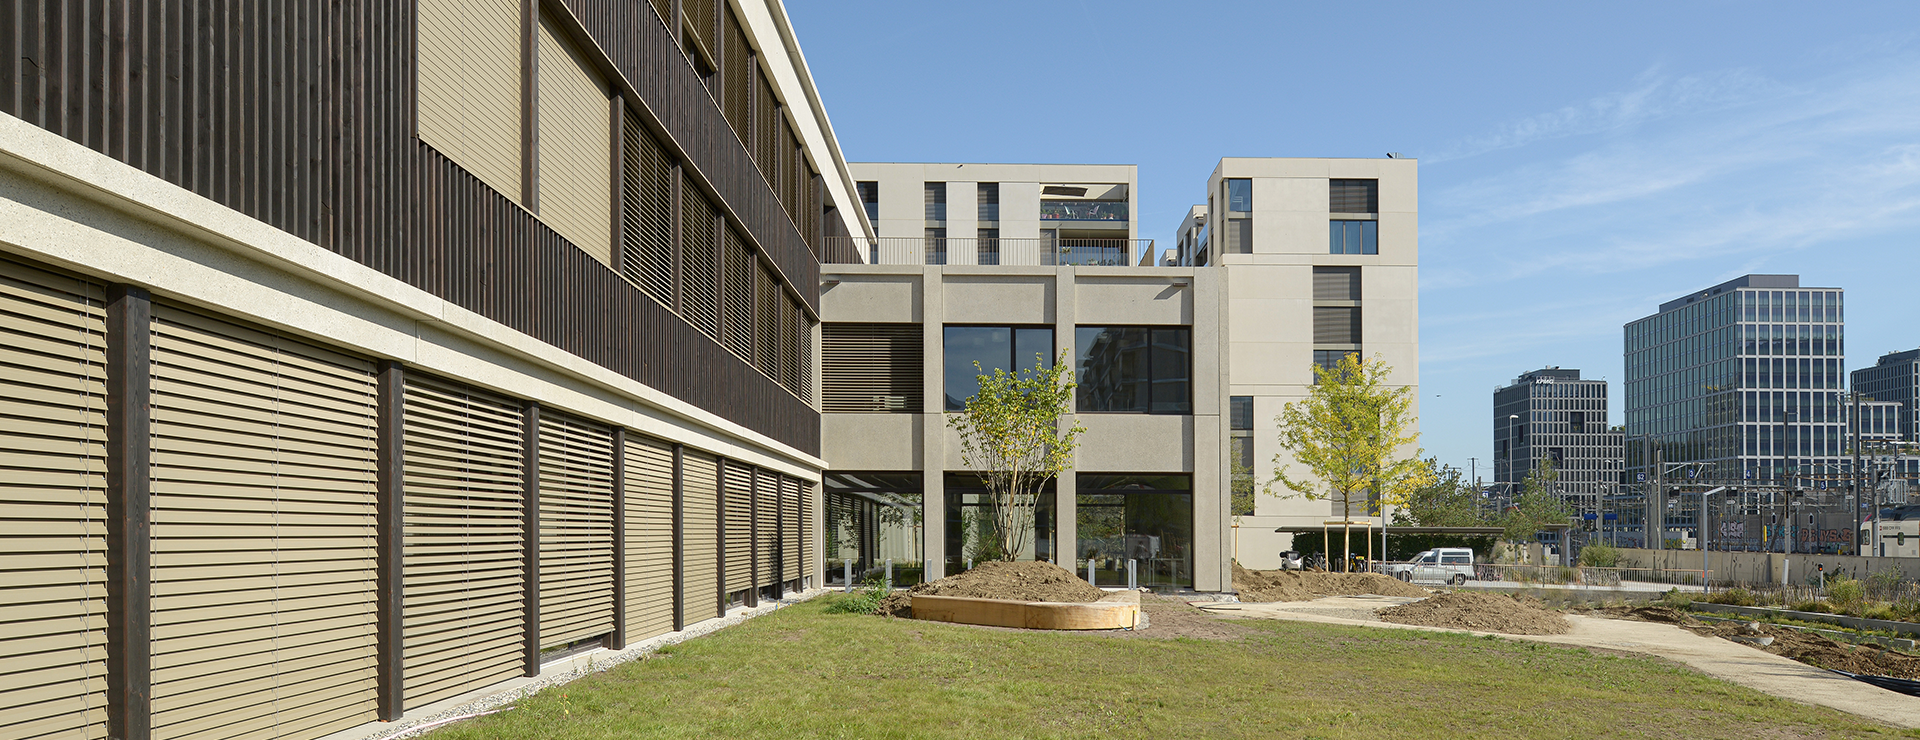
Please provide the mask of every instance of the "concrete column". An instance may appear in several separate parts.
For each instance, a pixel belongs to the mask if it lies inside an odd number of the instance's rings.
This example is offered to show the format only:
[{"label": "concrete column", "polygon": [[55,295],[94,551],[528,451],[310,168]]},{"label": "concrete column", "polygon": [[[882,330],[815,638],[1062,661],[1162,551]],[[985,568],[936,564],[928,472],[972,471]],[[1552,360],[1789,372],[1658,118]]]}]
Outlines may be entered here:
[{"label": "concrete column", "polygon": [[[1081,572],[1076,567],[1079,551],[1077,540],[1077,456],[1071,466],[1060,474],[1056,483],[1055,562],[1062,567]],[[1073,347],[1076,311],[1075,284],[1076,268],[1069,266],[1056,267],[1054,324],[1056,355],[1063,348],[1076,351],[1080,348]],[[1071,424],[1073,419],[1070,415],[1062,421]],[[1071,363],[1073,356],[1070,351],[1067,361]]]},{"label": "concrete column", "polygon": [[1225,314],[1225,270],[1195,270],[1184,298],[1188,303],[1192,324],[1194,444],[1191,454],[1192,486],[1194,509],[1194,574],[1196,591],[1224,591],[1231,583],[1230,454],[1227,406],[1229,389],[1222,381],[1226,367]]},{"label": "concrete column", "polygon": [[944,577],[945,541],[944,472],[947,468],[946,454],[948,433],[944,408],[944,286],[940,267],[924,267],[922,288],[923,356],[925,360],[923,379],[922,453],[919,465],[923,478],[924,578],[929,581]]}]

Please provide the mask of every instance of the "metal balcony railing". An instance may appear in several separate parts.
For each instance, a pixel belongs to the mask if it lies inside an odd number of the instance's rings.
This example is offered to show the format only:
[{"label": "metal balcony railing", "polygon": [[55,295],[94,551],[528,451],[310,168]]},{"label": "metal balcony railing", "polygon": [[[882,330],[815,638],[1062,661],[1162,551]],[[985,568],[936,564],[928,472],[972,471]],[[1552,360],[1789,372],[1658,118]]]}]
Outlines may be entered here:
[{"label": "metal balcony railing", "polygon": [[1127,221],[1129,217],[1129,203],[1121,201],[1041,201],[1040,219],[1044,221],[1064,220],[1069,221]]},{"label": "metal balcony railing", "polygon": [[867,256],[871,264],[920,265],[968,264],[1031,266],[1136,266],[1142,254],[1153,254],[1154,239],[1004,238],[971,238],[883,237],[873,240],[855,237],[829,238],[829,247],[845,246]]}]

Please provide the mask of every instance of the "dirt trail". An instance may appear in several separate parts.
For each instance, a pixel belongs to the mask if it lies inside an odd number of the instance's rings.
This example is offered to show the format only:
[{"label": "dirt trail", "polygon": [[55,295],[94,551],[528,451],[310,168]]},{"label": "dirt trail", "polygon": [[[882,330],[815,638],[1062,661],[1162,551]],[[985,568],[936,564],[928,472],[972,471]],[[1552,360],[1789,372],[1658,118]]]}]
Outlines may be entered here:
[{"label": "dirt trail", "polygon": [[1510,596],[1471,592],[1449,592],[1434,595],[1421,601],[1380,609],[1376,613],[1381,621],[1522,635],[1555,635],[1568,633],[1572,626],[1562,615],[1525,603]]},{"label": "dirt trail", "polygon": [[1311,600],[1325,596],[1356,595],[1368,594],[1389,596],[1424,597],[1430,594],[1427,590],[1383,575],[1371,573],[1332,573],[1313,571],[1255,571],[1246,569],[1235,563],[1233,567],[1233,585],[1242,602],[1258,603]]},{"label": "dirt trail", "polygon": [[911,618],[911,596],[925,595],[1014,600],[1081,603],[1096,601],[1108,594],[1065,569],[1047,562],[1008,562],[992,561],[982,563],[965,572],[930,582],[915,585],[906,591],[893,593],[882,600],[876,610],[878,614]]},{"label": "dirt trail", "polygon": [[[1920,680],[1920,657],[1889,649],[1845,643],[1821,635],[1760,623],[1757,632],[1749,629],[1745,623],[1723,622],[1689,627],[1694,632],[1733,640],[1818,667],[1858,673]],[[1773,637],[1771,644],[1764,646],[1754,645],[1752,638]]]}]

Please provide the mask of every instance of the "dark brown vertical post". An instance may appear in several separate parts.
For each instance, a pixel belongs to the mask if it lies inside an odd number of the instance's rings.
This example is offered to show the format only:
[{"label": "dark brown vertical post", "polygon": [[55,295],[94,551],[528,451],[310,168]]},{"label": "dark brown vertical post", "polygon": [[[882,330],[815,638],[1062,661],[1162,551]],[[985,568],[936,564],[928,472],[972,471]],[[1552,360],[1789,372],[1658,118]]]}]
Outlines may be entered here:
[{"label": "dark brown vertical post", "polygon": [[625,428],[615,427],[612,431],[613,557],[613,632],[606,642],[606,647],[613,650],[625,649],[627,631],[626,584],[627,543],[625,440]]},{"label": "dark brown vertical post", "polygon": [[539,113],[538,96],[539,83],[538,66],[538,41],[540,33],[540,0],[522,0],[522,170],[521,202],[523,206],[538,215],[538,184],[539,164],[538,117]]},{"label": "dark brown vertical post", "polygon": [[684,447],[676,443],[673,447],[672,480],[672,533],[673,627],[675,631],[682,631],[686,625],[685,594],[684,497],[683,463]]},{"label": "dark brown vertical post", "polygon": [[526,401],[524,405],[523,430],[523,510],[524,610],[525,634],[524,675],[530,677],[538,676],[540,665],[539,584],[539,552],[540,518],[539,474],[540,462],[539,440],[541,407],[537,401]]},{"label": "dark brown vertical post", "polygon": [[398,720],[404,712],[402,623],[403,591],[404,514],[403,499],[404,368],[398,361],[385,360],[380,363],[378,380],[377,427],[377,631],[378,717],[384,721]]},{"label": "dark brown vertical post", "polygon": [[107,692],[109,736],[121,740],[147,740],[151,735],[151,437],[150,416],[151,300],[146,289],[116,284],[109,289],[107,307],[107,493],[108,559]]}]

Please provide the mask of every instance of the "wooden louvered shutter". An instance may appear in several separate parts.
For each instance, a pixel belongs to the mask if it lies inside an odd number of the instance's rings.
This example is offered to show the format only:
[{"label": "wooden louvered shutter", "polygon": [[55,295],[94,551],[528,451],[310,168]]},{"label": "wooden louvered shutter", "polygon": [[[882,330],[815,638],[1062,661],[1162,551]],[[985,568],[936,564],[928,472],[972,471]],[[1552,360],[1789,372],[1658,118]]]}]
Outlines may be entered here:
[{"label": "wooden louvered shutter", "polygon": [[754,318],[756,341],[755,364],[766,375],[777,380],[781,378],[779,362],[779,344],[781,333],[779,319],[784,293],[771,270],[762,267],[758,272],[758,278],[755,293],[755,307]]},{"label": "wooden louvered shutter", "polygon": [[715,211],[703,193],[696,188],[690,178],[685,178],[682,188],[683,222],[682,230],[683,286],[682,315],[695,327],[717,340],[721,335],[721,326],[719,245],[715,238]]},{"label": "wooden louvered shutter", "polygon": [[670,27],[672,23],[673,15],[673,0],[650,0],[653,6],[662,22]]},{"label": "wooden louvered shutter", "polygon": [[0,466],[6,470],[0,505],[6,511],[4,542],[0,555],[0,621],[7,639],[0,643],[0,737],[106,737],[106,493],[106,372],[104,291],[101,286],[0,259]]},{"label": "wooden louvered shutter", "polygon": [[725,283],[723,291],[725,345],[743,359],[752,362],[754,355],[754,329],[753,324],[755,276],[758,272],[756,259],[735,230],[729,226],[725,231]]},{"label": "wooden louvered shutter", "polygon": [[610,428],[543,409],[539,417],[539,527],[538,550],[539,642],[542,649],[606,635],[612,631],[614,611],[613,449]]},{"label": "wooden louvered shutter", "polygon": [[715,49],[713,40],[715,22],[716,0],[681,0],[682,9],[687,25],[691,26],[694,36],[703,47],[710,52]]},{"label": "wooden louvered shutter", "polygon": [[660,303],[669,307],[673,306],[673,224],[672,189],[674,185],[672,164],[666,152],[642,126],[637,115],[628,109],[623,126],[621,265],[622,273]]},{"label": "wooden louvered shutter", "polygon": [[780,554],[779,543],[781,534],[779,526],[779,478],[771,472],[755,469],[754,510],[756,569],[759,584],[765,586],[779,582],[778,558]]},{"label": "wooden louvered shutter", "polygon": [[814,343],[814,323],[804,310],[796,304],[794,323],[794,331],[796,338],[797,383],[796,394],[810,406],[814,405],[813,385],[814,371],[813,351]]},{"label": "wooden louvered shutter", "polygon": [[726,589],[730,593],[752,588],[753,584],[753,498],[753,473],[751,468],[723,461],[725,480],[724,524],[725,540],[725,573]]},{"label": "wooden louvered shutter", "polygon": [[152,324],[152,737],[316,737],[374,720],[376,668],[376,379],[374,363],[156,302]]},{"label": "wooden louvered shutter", "polygon": [[751,47],[731,4],[727,4],[725,11],[726,22],[722,60],[724,84],[723,92],[725,117],[744,146],[751,150],[752,69],[756,63],[751,54]]},{"label": "wooden louvered shutter", "polygon": [[630,643],[674,630],[673,515],[673,454],[670,445],[628,432],[625,445],[626,567],[626,641]]},{"label": "wooden louvered shutter", "polygon": [[402,611],[404,704],[415,708],[521,675],[524,669],[524,549],[523,412],[520,402],[409,371],[404,392]]},{"label": "wooden louvered shutter", "polygon": [[1360,309],[1356,307],[1313,307],[1314,326],[1314,344],[1360,344]]},{"label": "wooden louvered shutter", "polygon": [[681,546],[682,552],[682,590],[680,597],[687,625],[720,615],[723,596],[719,588],[719,464],[713,456],[683,447],[681,492],[682,500]]},{"label": "wooden louvered shutter", "polygon": [[883,324],[851,323],[824,323],[821,327],[822,407],[823,412],[864,413],[882,412],[921,413],[923,396],[922,325],[917,323]]},{"label": "wooden louvered shutter", "polygon": [[780,311],[778,326],[780,340],[779,355],[779,379],[782,385],[795,394],[800,395],[800,341],[798,331],[800,317],[804,316],[791,297],[783,295],[779,301]]},{"label": "wooden louvered shutter", "polygon": [[800,527],[801,577],[805,578],[814,575],[817,569],[815,546],[813,483],[804,480],[799,482],[800,488]]},{"label": "wooden louvered shutter", "polygon": [[771,189],[777,190],[778,177],[776,131],[779,115],[776,98],[763,70],[756,69],[757,75],[754,100],[755,138],[754,157]]},{"label": "wooden louvered shutter", "polygon": [[799,579],[802,559],[801,549],[800,486],[799,480],[782,476],[780,480],[781,530],[781,578],[783,582]]},{"label": "wooden louvered shutter", "polygon": [[1360,267],[1314,267],[1313,272],[1313,298],[1317,301],[1345,301],[1360,300]]}]

